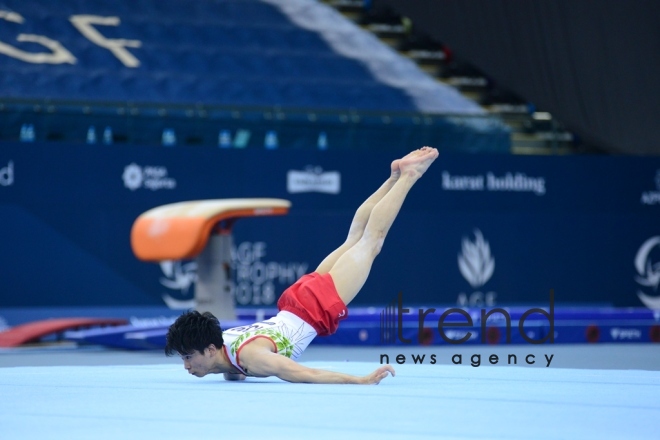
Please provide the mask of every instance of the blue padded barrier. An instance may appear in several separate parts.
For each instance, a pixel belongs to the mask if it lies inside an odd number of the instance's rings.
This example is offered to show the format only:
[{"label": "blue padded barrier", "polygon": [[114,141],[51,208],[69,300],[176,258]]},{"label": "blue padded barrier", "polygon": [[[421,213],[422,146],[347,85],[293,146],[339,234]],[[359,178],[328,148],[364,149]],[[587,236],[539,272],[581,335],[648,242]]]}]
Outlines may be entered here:
[{"label": "blue padded barrier", "polygon": [[157,331],[161,330],[166,332],[169,326],[156,326],[140,327],[132,325],[127,325],[106,329],[99,329],[65,332],[64,339],[76,342],[80,344],[89,344],[100,345],[113,348],[128,349],[144,349],[153,348],[144,343],[138,338],[132,338],[128,336],[142,330],[147,331]]},{"label": "blue padded barrier", "polygon": [[[554,319],[554,343],[564,344],[579,343],[623,343],[630,342],[645,343],[660,342],[660,318],[650,310],[638,308],[619,309],[611,308],[556,308]],[[420,334],[418,317],[414,315],[403,315],[403,326],[399,335],[398,322],[388,327],[394,334],[394,339],[384,341],[381,317],[373,308],[355,308],[349,311],[349,318],[341,322],[338,331],[329,337],[316,337],[312,343],[319,345],[345,345],[366,346],[389,345],[451,345],[441,337],[437,327],[439,314],[429,314]],[[486,325],[486,334],[482,335],[481,324],[475,320],[473,326],[444,328],[445,335],[453,341],[472,333],[461,345],[498,344],[531,344],[530,340],[549,342],[550,321],[545,317],[537,314],[530,315],[524,326],[526,339],[521,335],[518,327],[519,319],[526,309],[519,308],[511,311],[510,343],[506,339],[507,329],[502,321]],[[138,350],[145,349],[163,349],[168,325],[124,326],[102,329],[92,329],[65,333],[65,339],[86,344],[94,344],[117,348]],[[239,321],[227,321],[220,323],[224,329],[252,324],[262,316],[270,317],[276,310],[259,310],[259,317],[248,309],[241,309]],[[447,316],[447,323],[466,323],[462,315],[454,313]],[[471,316],[479,316],[481,309],[468,309],[466,311]]]},{"label": "blue padded barrier", "polygon": [[[164,348],[166,343],[165,335],[166,336],[169,325],[159,325],[148,326],[137,326],[131,325],[108,328],[86,330],[65,332],[64,339],[83,344],[101,345],[114,348],[133,350],[158,349]],[[255,320],[237,320],[235,321],[227,321],[223,324],[225,328],[237,327],[252,324]]]}]

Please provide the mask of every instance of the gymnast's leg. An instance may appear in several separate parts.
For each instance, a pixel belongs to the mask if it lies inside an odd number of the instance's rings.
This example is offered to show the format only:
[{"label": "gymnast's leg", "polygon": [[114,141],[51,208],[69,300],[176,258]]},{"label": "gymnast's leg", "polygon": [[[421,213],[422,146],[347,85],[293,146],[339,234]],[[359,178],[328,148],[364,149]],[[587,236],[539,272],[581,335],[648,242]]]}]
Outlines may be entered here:
[{"label": "gymnast's leg", "polygon": [[341,256],[358,242],[362,237],[366,226],[371,214],[372,210],[376,205],[391,189],[400,177],[401,172],[399,164],[404,159],[426,153],[430,149],[428,146],[410,153],[403,158],[393,161],[391,165],[391,175],[381,186],[378,190],[369,197],[357,210],[350,226],[348,235],[344,243],[325,258],[316,269],[315,272],[322,274],[329,272]]},{"label": "gymnast's leg", "polygon": [[339,295],[343,301],[347,305],[353,300],[366,281],[375,258],[381,250],[384,240],[400,209],[407,194],[417,180],[421,177],[431,164],[439,156],[437,150],[432,148],[419,149],[417,154],[410,154],[399,161],[400,176],[370,211],[367,222],[358,241],[340,255],[329,271]]}]

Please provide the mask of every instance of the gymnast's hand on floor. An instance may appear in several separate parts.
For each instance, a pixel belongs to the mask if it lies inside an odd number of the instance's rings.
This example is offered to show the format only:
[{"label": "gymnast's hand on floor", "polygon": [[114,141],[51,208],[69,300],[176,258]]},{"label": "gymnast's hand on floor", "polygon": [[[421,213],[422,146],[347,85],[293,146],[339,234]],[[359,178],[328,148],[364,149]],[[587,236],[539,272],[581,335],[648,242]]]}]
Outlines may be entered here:
[{"label": "gymnast's hand on floor", "polygon": [[363,377],[364,382],[363,383],[368,385],[371,384],[379,384],[382,379],[386,378],[390,374],[395,377],[395,372],[394,368],[390,365],[385,365],[380,367],[369,375]]}]

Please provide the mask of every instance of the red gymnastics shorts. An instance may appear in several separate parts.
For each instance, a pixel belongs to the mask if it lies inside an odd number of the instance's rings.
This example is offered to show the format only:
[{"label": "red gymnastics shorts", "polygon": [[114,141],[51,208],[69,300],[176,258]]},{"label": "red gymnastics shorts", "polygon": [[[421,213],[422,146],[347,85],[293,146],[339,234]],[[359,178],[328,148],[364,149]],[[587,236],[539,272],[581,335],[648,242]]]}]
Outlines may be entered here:
[{"label": "red gymnastics shorts", "polygon": [[345,319],[349,314],[346,306],[338,294],[333,281],[329,273],[321,274],[315,272],[304,276],[282,293],[277,305],[280,311],[287,311],[296,315],[312,326],[319,336],[326,336],[335,333],[341,320]]}]

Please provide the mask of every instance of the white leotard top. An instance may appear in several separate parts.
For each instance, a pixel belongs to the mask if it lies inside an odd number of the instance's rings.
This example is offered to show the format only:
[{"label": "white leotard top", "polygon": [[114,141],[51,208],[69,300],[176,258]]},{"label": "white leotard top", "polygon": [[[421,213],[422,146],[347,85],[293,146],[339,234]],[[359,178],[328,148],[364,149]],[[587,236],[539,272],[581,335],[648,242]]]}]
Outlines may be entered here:
[{"label": "white leotard top", "polygon": [[298,358],[317,334],[313,327],[294,314],[286,311],[280,311],[277,315],[269,319],[246,326],[231,328],[222,332],[224,341],[223,348],[231,364],[244,374],[250,375],[245,369],[240,366],[240,351],[247,343],[257,338],[267,338],[272,342],[277,353],[293,360]]}]

